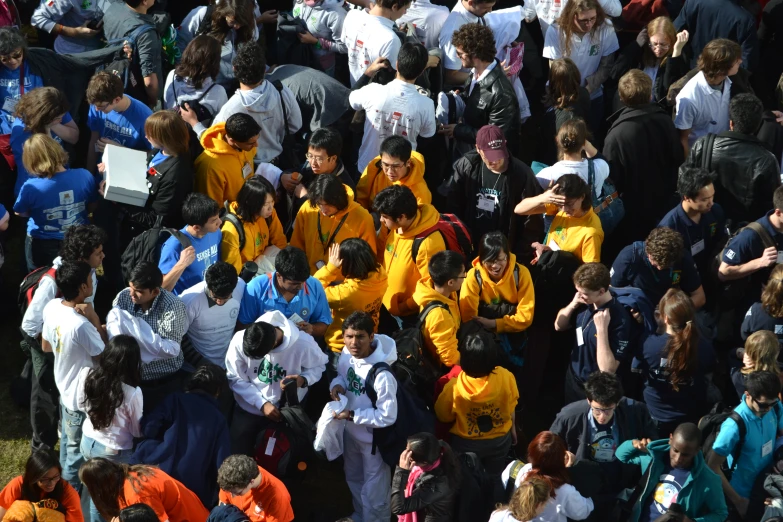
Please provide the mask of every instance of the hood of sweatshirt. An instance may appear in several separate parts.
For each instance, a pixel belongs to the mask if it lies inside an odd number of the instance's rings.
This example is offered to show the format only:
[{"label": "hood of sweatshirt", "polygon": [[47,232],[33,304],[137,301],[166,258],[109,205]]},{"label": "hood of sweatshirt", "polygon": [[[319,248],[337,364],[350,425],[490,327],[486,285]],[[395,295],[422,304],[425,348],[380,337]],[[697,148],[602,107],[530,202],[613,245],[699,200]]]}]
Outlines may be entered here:
[{"label": "hood of sweatshirt", "polygon": [[431,278],[428,276],[418,281],[413,295],[413,300],[421,307],[433,301],[440,301],[446,304],[452,309],[458,310],[457,299],[457,293],[452,293],[449,297],[445,297],[434,288],[434,283]]},{"label": "hood of sweatshirt", "polygon": [[[508,262],[505,271],[495,285],[501,286],[507,282],[511,278],[513,278],[513,272],[516,265],[516,255],[511,252],[508,256]],[[472,266],[480,272],[482,282],[487,281],[487,282],[491,281],[490,275],[477,256],[472,262]]]},{"label": "hood of sweatshirt", "polygon": [[412,151],[410,159],[411,161],[411,169],[407,177],[395,183],[409,186],[415,185],[417,183],[425,183],[424,177],[425,165],[423,156],[418,151]]},{"label": "hood of sweatshirt", "polygon": [[262,83],[251,90],[236,90],[242,105],[250,114],[257,114],[266,113],[278,107],[280,102],[277,90],[271,82],[267,81],[263,81]]},{"label": "hood of sweatshirt", "polygon": [[270,353],[279,353],[285,351],[291,346],[295,344],[299,336],[299,331],[297,327],[279,311],[270,311],[262,315],[256,322],[262,321],[281,329],[283,332],[283,339],[281,345],[273,349]]},{"label": "hood of sweatshirt", "polygon": [[225,129],[225,122],[213,125],[205,131],[200,140],[206,154],[211,157],[216,158],[230,156],[238,156],[244,153],[235,149],[228,144],[224,138],[226,134]]},{"label": "hood of sweatshirt", "polygon": [[366,368],[367,372],[375,364],[379,362],[385,362],[390,365],[397,360],[397,353],[395,341],[388,336],[381,334],[375,334],[373,342],[375,349],[369,356],[363,359],[359,359],[352,357],[350,362],[356,368],[356,372],[360,373]]},{"label": "hood of sweatshirt", "polygon": [[427,204],[419,206],[417,215],[410,227],[400,235],[401,238],[412,239],[420,233],[435,225],[440,218],[440,214],[434,206]]},{"label": "hood of sweatshirt", "polygon": [[480,378],[473,378],[462,372],[457,376],[455,385],[459,390],[460,395],[471,401],[484,403],[489,401],[498,394],[498,388],[500,383],[496,380],[500,377],[494,372],[488,376]]}]

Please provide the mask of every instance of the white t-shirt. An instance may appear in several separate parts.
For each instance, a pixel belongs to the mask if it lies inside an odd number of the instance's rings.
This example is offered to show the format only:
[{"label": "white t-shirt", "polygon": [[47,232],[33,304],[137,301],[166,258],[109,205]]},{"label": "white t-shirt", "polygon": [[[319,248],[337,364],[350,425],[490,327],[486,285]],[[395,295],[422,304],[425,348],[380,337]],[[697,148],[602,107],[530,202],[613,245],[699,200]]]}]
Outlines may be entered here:
[{"label": "white t-shirt", "polygon": [[484,20],[469,12],[465,8],[462,4],[462,0],[458,0],[456,4],[446,19],[440,32],[439,39],[439,46],[442,51],[444,68],[450,70],[459,70],[467,73],[467,69],[463,69],[461,60],[458,58],[456,49],[452,43],[452,37],[455,31],[465,24],[474,23],[482,23],[486,25]]},{"label": "white t-shirt", "polygon": [[393,29],[394,22],[389,19],[377,16],[358,10],[351,10],[345,18],[341,39],[347,48],[351,87],[355,84],[370,64],[380,57],[388,59],[392,68],[396,68],[396,63],[401,45],[401,41]]},{"label": "white t-shirt", "polygon": [[211,307],[206,291],[206,282],[202,281],[184,291],[180,296],[187,310],[188,327],[187,334],[194,348],[211,362],[225,369],[225,355],[234,332],[241,302],[246,284],[243,280],[239,279],[230,300],[221,306],[212,302]]},{"label": "white t-shirt", "polygon": [[676,128],[682,130],[691,129],[689,140],[689,147],[700,137],[710,133],[718,133],[729,130],[729,109],[731,85],[731,81],[728,77],[724,82],[722,91],[714,89],[707,83],[704,73],[700,71],[686,83],[676,98],[676,116],[674,122]]},{"label": "white t-shirt", "polygon": [[420,93],[414,85],[396,79],[386,85],[370,84],[349,94],[349,102],[354,110],[364,109],[366,113],[363,140],[359,151],[358,168],[363,171],[369,162],[378,155],[381,143],[387,137],[395,135],[405,137],[416,151],[417,136],[430,137],[436,133],[435,106],[431,99]]},{"label": "white t-shirt", "polygon": [[[93,426],[88,414],[82,426],[83,434],[111,449],[118,450],[128,450],[133,448],[133,437],[141,437],[140,421],[143,413],[143,399],[141,387],[132,387],[124,383],[122,385],[124,396],[123,403],[116,409],[111,425],[107,428],[97,431]],[[89,405],[85,397],[84,385],[91,368],[82,368],[78,375],[77,381],[77,398],[80,411],[87,413]]]},{"label": "white t-shirt", "polygon": [[[594,74],[598,68],[602,57],[610,55],[619,49],[619,44],[613,25],[608,21],[593,32],[589,32],[581,36],[573,33],[570,49],[570,54],[566,57],[563,53],[563,44],[558,24],[552,24],[546,32],[543,56],[551,60],[567,57],[574,62],[581,74],[581,86],[586,85],[586,78]],[[591,93],[591,99],[602,97],[603,91],[602,86]]]},{"label": "white t-shirt", "polygon": [[63,405],[70,410],[78,411],[77,388],[77,377],[82,368],[89,368],[93,367],[92,357],[99,355],[104,351],[104,343],[97,329],[84,317],[76,312],[74,308],[63,305],[63,299],[59,298],[51,300],[44,308],[42,338],[51,344],[54,355],[54,376],[56,385],[60,393]]},{"label": "white t-shirt", "polygon": [[404,16],[397,20],[397,24],[401,25],[404,23],[413,24],[416,34],[427,49],[439,48],[439,36],[445,21],[450,13],[447,7],[433,4],[428,0],[414,0]]},{"label": "white t-shirt", "polygon": [[[566,174],[578,174],[587,183],[589,179],[588,172],[588,160],[584,159],[581,161],[560,161],[549,167],[542,169],[536,176],[542,187],[547,190],[550,181],[556,181],[562,176]],[[610,172],[610,168],[607,162],[601,159],[593,159],[595,182],[593,187],[596,197],[599,197],[605,180],[609,177]]]}]

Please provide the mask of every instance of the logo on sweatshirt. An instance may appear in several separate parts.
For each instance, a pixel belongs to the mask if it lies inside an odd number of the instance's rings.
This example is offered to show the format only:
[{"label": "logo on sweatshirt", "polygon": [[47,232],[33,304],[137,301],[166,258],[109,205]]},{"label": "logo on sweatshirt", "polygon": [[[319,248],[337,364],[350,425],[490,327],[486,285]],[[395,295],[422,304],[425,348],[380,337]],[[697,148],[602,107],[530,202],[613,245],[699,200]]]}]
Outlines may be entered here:
[{"label": "logo on sweatshirt", "polygon": [[502,426],[504,422],[500,409],[494,402],[490,402],[471,407],[466,416],[467,424],[467,436],[475,436],[492,431],[497,426]]},{"label": "logo on sweatshirt", "polygon": [[354,369],[352,367],[348,369],[347,375],[348,387],[347,392],[350,392],[357,396],[361,395],[364,390],[362,383],[362,379],[356,374]]},{"label": "logo on sweatshirt", "polygon": [[287,373],[286,370],[276,363],[273,365],[266,357],[262,362],[258,370],[258,378],[260,382],[267,384],[276,383],[285,378]]}]

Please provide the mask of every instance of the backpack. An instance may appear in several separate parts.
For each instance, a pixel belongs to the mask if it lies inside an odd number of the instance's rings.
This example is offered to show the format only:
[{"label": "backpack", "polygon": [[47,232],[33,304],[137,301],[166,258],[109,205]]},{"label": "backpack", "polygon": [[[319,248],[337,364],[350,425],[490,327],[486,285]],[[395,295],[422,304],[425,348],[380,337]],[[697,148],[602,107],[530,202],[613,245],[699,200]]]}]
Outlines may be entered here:
[{"label": "backpack", "polygon": [[237,215],[232,213],[229,209],[228,203],[226,202],[225,206],[220,215],[221,220],[230,222],[235,228],[237,232],[238,236],[239,244],[239,249],[241,253],[246,243],[246,237],[243,225],[240,219]]},{"label": "backpack", "polygon": [[283,119],[284,136],[282,144],[283,152],[281,152],[278,163],[282,168],[289,169],[297,168],[302,163],[298,157],[301,148],[293,135],[289,132],[288,119],[288,114],[283,95],[284,86],[280,80],[274,80],[272,83],[279,95]]},{"label": "backpack", "polygon": [[520,472],[525,465],[523,461],[517,459],[513,461],[509,474],[509,477],[506,483],[504,494],[504,503],[510,502],[512,496],[516,488],[516,480]]},{"label": "backpack", "polygon": [[466,269],[468,269],[473,256],[473,246],[470,234],[467,228],[461,220],[455,214],[440,214],[440,218],[436,224],[420,233],[415,236],[412,248],[412,259],[415,264],[421,244],[428,236],[437,231],[442,235],[447,250],[451,250],[461,253],[465,260]]},{"label": "backpack", "polygon": [[489,519],[494,506],[494,486],[492,478],[488,476],[478,456],[470,451],[457,456],[461,471],[461,481],[454,505],[455,510],[452,519],[456,522],[472,522]]},{"label": "backpack", "polygon": [[184,234],[178,230],[166,227],[162,227],[162,217],[158,216],[154,226],[150,229],[145,231],[133,239],[126,248],[121,257],[121,265],[123,277],[125,282],[129,281],[132,270],[142,261],[151,261],[157,264],[159,263],[162,246],[168,238],[166,235],[176,238],[180,243],[182,249],[190,247],[191,243],[190,239]]},{"label": "backpack", "polygon": [[124,93],[140,101],[146,100],[146,90],[144,84],[143,76],[141,72],[137,41],[140,36],[150,31],[157,32],[156,26],[147,24],[143,24],[138,26],[123,37],[106,42],[109,45],[124,44],[131,48],[132,52],[131,58],[128,58],[122,49],[117,52],[113,61],[106,65],[97,69],[113,73],[123,80]]},{"label": "backpack", "polygon": [[396,400],[397,404],[397,420],[391,425],[386,427],[373,429],[372,455],[380,451],[383,461],[394,469],[399,463],[400,455],[407,446],[407,440],[409,436],[422,432],[434,433],[435,426],[434,417],[423,401],[410,389],[410,385],[403,379],[399,378],[388,364],[384,362],[380,362],[373,365],[369,371],[365,380],[365,391],[375,409],[378,397],[374,385],[378,373],[385,371],[389,372],[397,382]]},{"label": "backpack", "polygon": [[536,304],[534,323],[552,325],[559,310],[567,305],[573,297],[575,290],[572,278],[575,271],[582,264],[574,254],[563,250],[553,251],[547,250],[542,253],[535,265],[532,266],[531,275],[533,281]]},{"label": "backpack", "polygon": [[[199,122],[204,122],[210,120],[215,116],[209,108],[201,103],[201,101],[211,89],[217,85],[217,82],[213,82],[198,98],[184,101],[177,104],[181,109],[185,109],[185,104],[187,104],[195,113]],[[176,77],[171,85],[174,92],[175,100],[178,100],[178,95],[176,89]]]},{"label": "backpack", "polygon": [[207,6],[204,16],[199,23],[199,25],[194,35],[195,36],[206,35],[211,31],[212,25],[212,14],[215,9],[215,4],[211,4]]},{"label": "backpack", "polygon": [[730,418],[734,420],[738,427],[739,435],[739,439],[733,451],[733,462],[730,468],[725,461],[723,465],[723,471],[729,481],[738,463],[739,457],[743,448],[747,431],[745,423],[741,416],[733,409],[725,408],[722,403],[716,403],[708,414],[701,418],[698,423],[698,427],[701,432],[703,443],[702,449],[704,456],[706,462],[713,452],[712,447],[722,425],[725,420]]},{"label": "backpack", "polygon": [[[43,277],[48,277],[55,281],[56,267],[49,265],[37,268],[24,277],[20,285],[17,301],[18,308],[22,317],[24,316]],[[56,297],[62,296],[58,287]]]},{"label": "backpack", "polygon": [[[718,271],[724,254],[730,242],[745,229],[750,229],[758,235],[762,242],[763,248],[776,247],[775,241],[769,234],[766,229],[757,222],[753,221],[735,231],[727,240],[723,248],[719,249],[712,262],[711,270],[714,280],[720,281],[718,277]],[[721,283],[721,288],[720,303],[729,305],[726,309],[733,308],[732,304],[736,304],[742,302],[742,298],[746,293],[750,284],[753,273],[749,276],[739,279]]]}]

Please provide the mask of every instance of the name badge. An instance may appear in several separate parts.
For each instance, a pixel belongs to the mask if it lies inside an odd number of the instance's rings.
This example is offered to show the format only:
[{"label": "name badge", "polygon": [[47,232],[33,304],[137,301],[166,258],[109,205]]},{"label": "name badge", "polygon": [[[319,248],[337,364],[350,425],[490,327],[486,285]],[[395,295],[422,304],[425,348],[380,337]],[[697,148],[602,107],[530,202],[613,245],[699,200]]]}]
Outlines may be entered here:
[{"label": "name badge", "polygon": [[595,455],[595,460],[603,462],[609,462],[613,460],[614,456],[614,451],[610,449],[597,449]]},{"label": "name badge", "polygon": [[326,264],[321,260],[320,260],[316,262],[316,268],[319,270],[325,266]]},{"label": "name badge", "polygon": [[18,102],[18,99],[17,99],[10,97],[6,97],[3,104],[2,109],[4,111],[8,113],[13,113]]},{"label": "name badge", "polygon": [[297,313],[293,313],[289,318],[289,320],[290,320],[296,324],[297,324],[304,321]]},{"label": "name badge", "polygon": [[582,327],[577,327],[576,329],[576,333],[578,345],[579,346],[585,345],[584,344],[583,332]]},{"label": "name badge", "polygon": [[486,196],[482,194],[478,194],[477,208],[483,211],[494,212],[496,203],[495,198],[491,196]]},{"label": "name badge", "polygon": [[553,251],[559,251],[560,249],[559,245],[552,239],[551,238],[547,246]]},{"label": "name badge", "polygon": [[245,163],[242,169],[243,177],[246,178],[252,174],[253,170],[250,164],[249,163]]},{"label": "name badge", "polygon": [[783,251],[780,251],[779,249],[777,256],[777,264],[779,264],[783,263]]},{"label": "name badge", "polygon": [[702,239],[692,245],[691,250],[692,255],[694,256],[703,251],[705,247],[705,243],[704,239]]},{"label": "name badge", "polygon": [[265,449],[265,455],[270,456],[273,454],[274,449],[276,441],[277,440],[273,437],[269,437],[267,445]]},{"label": "name badge", "polygon": [[768,455],[772,453],[773,449],[774,440],[770,440],[762,446],[762,457],[766,457]]}]

